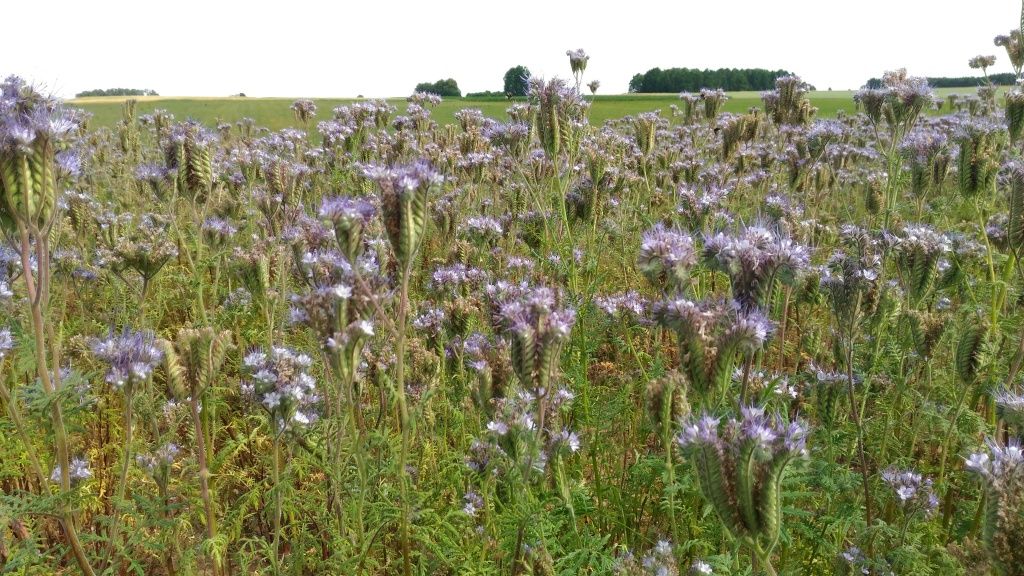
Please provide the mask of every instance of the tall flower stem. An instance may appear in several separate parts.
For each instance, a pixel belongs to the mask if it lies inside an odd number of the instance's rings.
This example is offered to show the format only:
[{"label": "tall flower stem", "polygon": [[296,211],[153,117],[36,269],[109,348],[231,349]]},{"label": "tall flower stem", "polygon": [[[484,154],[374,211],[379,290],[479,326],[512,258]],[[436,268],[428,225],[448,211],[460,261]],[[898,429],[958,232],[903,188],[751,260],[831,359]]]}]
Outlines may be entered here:
[{"label": "tall flower stem", "polygon": [[[134,383],[128,382],[124,388],[124,413],[123,417],[124,437],[124,445],[122,453],[122,460],[118,478],[114,507],[116,515],[125,497],[128,473],[132,456],[131,447],[133,439],[133,412],[132,408]],[[109,535],[107,567],[115,565],[116,550],[120,533],[121,522],[119,518],[114,518]]]},{"label": "tall flower stem", "polygon": [[[213,540],[216,535],[216,518],[214,514],[212,498],[209,487],[209,481],[210,473],[208,468],[207,449],[199,407],[199,401],[194,394],[189,403],[194,426],[197,445],[197,457],[199,468],[200,493],[206,517],[207,538]],[[214,557],[213,572],[215,576],[219,573],[220,558]]]},{"label": "tall flower stem", "polygon": [[[867,528],[870,529],[873,523],[873,508],[869,480],[869,472],[865,449],[865,437],[862,417],[864,413],[856,400],[853,370],[855,321],[850,325],[847,337],[845,356],[849,399],[851,412],[857,431],[857,447],[861,468],[862,485],[865,502],[865,519]],[[858,294],[853,318],[858,318],[862,295]],[[873,548],[872,539],[869,539],[869,551]]]},{"label": "tall flower stem", "polygon": [[273,436],[272,447],[273,445],[272,458],[272,477],[274,497],[273,534],[272,559],[272,565],[275,575],[281,573],[279,562],[281,522],[282,518],[282,502],[280,486],[280,434],[275,423],[272,427]]},{"label": "tall flower stem", "polygon": [[398,474],[402,507],[401,530],[401,546],[403,561],[403,576],[410,576],[412,572],[411,563],[410,529],[409,522],[408,479],[406,471],[410,436],[410,422],[404,384],[405,370],[405,344],[409,294],[409,280],[412,270],[412,260],[402,269],[398,312],[396,350],[396,395],[399,411],[401,443]]},{"label": "tall flower stem", "polygon": [[[32,247],[31,236],[25,225],[19,222],[18,227],[20,246],[20,256],[28,299],[30,304],[37,372],[44,391],[50,397],[57,391],[51,379],[46,356],[46,337],[47,325],[44,319],[44,306],[43,295],[46,291],[43,275],[49,271],[49,255],[46,234],[36,234],[37,255],[41,254],[44,258],[39,261],[39,283],[36,282],[30,257]],[[51,404],[51,418],[54,430],[56,458],[61,471],[61,487],[63,491],[70,491],[70,473],[67,434],[59,401]],[[69,506],[63,503],[60,514],[60,523],[71,547],[80,570],[86,576],[94,576],[95,574],[79,538],[74,519]],[[52,349],[56,349],[56,342],[51,342]]]}]

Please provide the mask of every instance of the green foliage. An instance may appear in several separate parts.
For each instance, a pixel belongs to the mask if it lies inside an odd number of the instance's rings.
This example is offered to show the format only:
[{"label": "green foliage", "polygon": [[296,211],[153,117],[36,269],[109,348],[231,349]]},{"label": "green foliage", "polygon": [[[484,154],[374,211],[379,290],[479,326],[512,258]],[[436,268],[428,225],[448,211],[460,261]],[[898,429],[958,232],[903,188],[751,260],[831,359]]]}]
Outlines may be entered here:
[{"label": "green foliage", "polygon": [[665,69],[653,68],[644,73],[635,75],[629,83],[629,93],[664,93],[688,91],[693,92],[705,88],[715,88],[731,91],[756,91],[773,89],[776,78],[793,75],[785,70],[747,69],[722,68],[713,70],[709,69],[673,68]]},{"label": "green foliage", "polygon": [[435,94],[442,97],[461,97],[461,91],[454,79],[442,79],[432,83],[426,82],[417,84],[414,90],[416,92]]},{"label": "green foliage", "polygon": [[110,89],[95,89],[83,91],[75,94],[75,98],[92,97],[123,96],[160,96],[155,90],[147,89],[112,88]]},{"label": "green foliage", "polygon": [[515,97],[525,97],[528,93],[529,87],[528,82],[531,74],[528,68],[522,65],[518,65],[507,70],[503,78],[505,95]]}]

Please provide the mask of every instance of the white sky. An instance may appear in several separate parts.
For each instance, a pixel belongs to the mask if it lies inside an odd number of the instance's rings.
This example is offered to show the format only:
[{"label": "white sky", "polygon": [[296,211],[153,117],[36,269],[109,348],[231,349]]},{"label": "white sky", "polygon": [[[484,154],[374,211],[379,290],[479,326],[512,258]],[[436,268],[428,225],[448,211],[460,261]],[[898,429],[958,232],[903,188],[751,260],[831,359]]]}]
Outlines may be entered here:
[{"label": "white sky", "polygon": [[905,66],[912,75],[971,75],[966,61],[977,54],[997,55],[996,73],[1011,71],[1004,50],[992,44],[994,35],[1005,34],[1019,23],[1020,3],[1015,0],[710,0],[566,2],[556,0],[470,1],[465,0],[328,2],[289,0],[285,2],[221,0],[40,0],[5,2],[0,74],[17,74],[66,98],[85,89],[118,87],[151,88],[163,95],[220,96],[243,92],[250,96],[405,96],[418,82],[453,77],[463,91],[501,90],[505,70],[523,63],[536,75],[570,77],[566,49],[584,48],[591,57],[584,81],[601,80],[601,94],[625,93],[630,77],[653,67],[757,67],[792,70],[819,88],[852,89],[887,70]]}]

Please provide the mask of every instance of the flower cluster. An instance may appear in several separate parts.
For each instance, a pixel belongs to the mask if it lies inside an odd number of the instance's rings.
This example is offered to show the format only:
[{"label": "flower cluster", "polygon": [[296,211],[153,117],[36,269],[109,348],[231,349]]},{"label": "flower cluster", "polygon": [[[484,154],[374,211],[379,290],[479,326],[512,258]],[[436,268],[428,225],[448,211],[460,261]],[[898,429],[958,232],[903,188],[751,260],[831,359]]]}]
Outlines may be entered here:
[{"label": "flower cluster", "polygon": [[364,168],[363,174],[367,179],[376,182],[380,190],[380,207],[386,232],[396,258],[403,266],[408,266],[424,238],[427,221],[427,198],[430,191],[438,188],[444,181],[444,177],[439,173],[425,160],[420,160],[411,164],[389,168],[371,165]]},{"label": "flower cluster", "polygon": [[745,311],[764,305],[764,300],[770,293],[776,281],[791,284],[795,282],[799,274],[806,270],[811,255],[808,248],[777,232],[762,226],[751,225],[735,235],[719,233],[705,237],[703,250],[704,260],[713,268],[721,271],[729,276],[734,298]]},{"label": "flower cluster", "polygon": [[638,268],[654,285],[671,292],[682,292],[690,270],[698,261],[692,238],[687,234],[658,224],[643,234],[638,259]]},{"label": "flower cluster", "polygon": [[163,358],[163,352],[157,344],[154,334],[148,331],[136,331],[126,328],[119,334],[112,332],[105,338],[95,338],[92,342],[92,351],[95,357],[109,366],[105,377],[106,382],[118,388],[141,383],[147,380]]},{"label": "flower cluster", "polygon": [[680,360],[684,371],[693,387],[702,394],[713,392],[724,393],[736,363],[741,358],[748,358],[760,349],[774,329],[774,325],[757,307],[746,310],[735,301],[708,299],[695,302],[684,297],[657,302],[653,307],[654,318],[661,324],[676,331],[680,340]]},{"label": "flower cluster", "polygon": [[572,307],[562,307],[560,294],[554,289],[544,286],[531,287],[524,285],[495,284],[486,288],[491,301],[495,327],[511,341],[512,365],[521,383],[529,390],[543,394],[556,375],[562,347],[568,340],[577,315]]},{"label": "flower cluster", "polygon": [[733,537],[746,542],[756,543],[758,554],[768,553],[778,540],[781,524],[781,482],[786,469],[793,459],[804,454],[806,439],[809,432],[807,425],[799,421],[784,423],[779,416],[768,416],[762,407],[749,406],[741,408],[741,419],[730,419],[722,426],[719,418],[705,415],[682,422],[677,442],[684,454],[696,464],[701,490]]},{"label": "flower cluster", "polygon": [[316,116],[317,108],[316,104],[312,100],[306,99],[300,99],[295,101],[294,101],[290,107],[297,121],[301,122],[303,124],[307,124],[312,118]]},{"label": "flower cluster", "polygon": [[[68,471],[69,476],[72,482],[84,480],[92,477],[92,472],[86,459],[78,457],[75,457],[70,461]],[[55,483],[59,483],[62,481],[63,471],[62,467],[58,464],[53,470],[51,474],[50,480]]]},{"label": "flower cluster", "polygon": [[993,441],[988,441],[988,450],[970,454],[965,463],[967,470],[979,476],[986,494],[983,536],[995,563],[1007,573],[1013,573],[1024,565],[1024,551],[1019,544],[1024,536],[1024,452],[1018,439],[1011,439],[1005,446]]},{"label": "flower cluster", "polygon": [[882,479],[894,492],[902,508],[909,514],[920,511],[929,516],[938,507],[938,499],[932,487],[932,480],[924,477],[919,473],[909,470],[902,471],[892,468],[882,471]]},{"label": "flower cluster", "polygon": [[0,84],[0,172],[3,176],[0,180],[0,230],[13,230],[15,221],[38,230],[45,229],[56,212],[59,192],[58,181],[77,175],[80,162],[75,152],[69,149],[71,134],[79,127],[76,117],[63,109],[58,101],[39,93],[20,78],[11,75]]},{"label": "flower cluster", "polygon": [[285,347],[274,346],[269,353],[261,350],[255,350],[246,354],[243,360],[243,368],[249,379],[241,385],[243,393],[251,396],[270,413],[274,427],[278,432],[297,426],[308,425],[316,419],[316,405],[319,399],[316,390],[316,379],[308,373],[313,361],[309,356]]}]

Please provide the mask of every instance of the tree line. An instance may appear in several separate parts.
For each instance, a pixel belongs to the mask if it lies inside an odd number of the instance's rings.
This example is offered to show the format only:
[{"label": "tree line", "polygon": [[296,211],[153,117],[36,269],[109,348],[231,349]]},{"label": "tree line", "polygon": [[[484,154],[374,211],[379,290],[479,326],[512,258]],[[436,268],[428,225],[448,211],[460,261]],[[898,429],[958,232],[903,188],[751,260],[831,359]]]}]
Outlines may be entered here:
[{"label": "tree line", "polygon": [[[989,80],[996,85],[1013,85],[1016,81],[1016,76],[1012,73],[1000,73],[988,75],[988,80],[982,76],[952,77],[927,77],[928,84],[934,88],[944,88],[975,87],[987,84]],[[876,89],[882,87],[882,81],[878,78],[870,78],[864,87]]]},{"label": "tree line", "polygon": [[156,91],[149,89],[110,88],[112,89],[96,89],[83,91],[75,94],[75,98],[102,96],[160,96]]},{"label": "tree line", "polygon": [[663,69],[655,67],[642,74],[634,75],[629,84],[629,93],[655,93],[694,92],[704,88],[718,88],[728,91],[773,90],[775,81],[779,77],[792,74],[785,70],[769,70],[757,68],[747,69],[725,68],[716,69],[676,68]]}]

